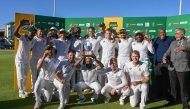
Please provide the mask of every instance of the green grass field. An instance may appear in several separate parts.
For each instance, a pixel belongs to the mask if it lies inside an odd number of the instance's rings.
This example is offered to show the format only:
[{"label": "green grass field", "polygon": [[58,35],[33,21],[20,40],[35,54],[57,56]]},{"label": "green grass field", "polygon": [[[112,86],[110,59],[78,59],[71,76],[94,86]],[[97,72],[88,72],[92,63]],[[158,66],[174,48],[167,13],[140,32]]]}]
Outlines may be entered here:
[{"label": "green grass field", "polygon": [[[35,97],[32,95],[25,99],[22,99],[18,97],[18,91],[15,91],[13,88],[13,79],[14,75],[13,74],[14,70],[13,65],[14,67],[14,52],[12,51],[5,51],[1,50],[0,53],[0,109],[33,109],[33,107],[35,103]],[[77,101],[78,97],[76,93],[72,93],[70,96],[70,100],[69,104],[66,105],[65,109],[139,109],[139,107],[131,108],[129,102],[129,98],[126,98],[125,103],[127,103],[123,106],[120,106],[119,103],[118,98],[119,100],[119,96],[112,96],[112,98],[108,104],[104,104],[104,98],[101,94],[98,99],[99,103],[98,105],[93,105],[90,100],[90,98],[92,94],[90,93],[86,93],[85,95],[87,99],[86,100],[83,104],[78,104]],[[152,102],[154,101],[147,102],[146,108],[149,109],[181,109],[182,107],[180,100],[179,100],[178,104],[170,107],[166,107],[162,106],[167,102],[164,100],[157,102]],[[57,109],[59,105],[59,102],[57,98],[55,97],[54,96],[51,103],[46,103],[43,101],[40,109]]]}]

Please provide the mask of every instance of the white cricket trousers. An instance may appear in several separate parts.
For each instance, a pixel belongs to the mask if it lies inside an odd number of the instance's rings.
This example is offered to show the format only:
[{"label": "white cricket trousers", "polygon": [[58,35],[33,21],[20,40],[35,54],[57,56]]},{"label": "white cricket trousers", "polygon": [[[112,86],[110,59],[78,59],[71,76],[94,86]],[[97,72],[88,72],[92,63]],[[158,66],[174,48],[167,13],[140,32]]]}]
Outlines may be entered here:
[{"label": "white cricket trousers", "polygon": [[73,74],[71,78],[71,89],[74,89],[77,82],[78,83],[81,79],[81,70],[77,69],[73,72]]},{"label": "white cricket trousers", "polygon": [[[102,88],[101,93],[106,97],[110,97],[110,95],[109,94],[114,87],[114,86],[107,84]],[[123,100],[128,96],[129,96],[128,90],[125,90],[125,91],[121,89],[117,90],[116,89],[116,93],[120,93],[118,94],[122,93],[122,96],[121,94],[120,99],[124,99]]]},{"label": "white cricket trousers", "polygon": [[34,90],[35,96],[36,103],[37,102],[42,102],[41,98],[40,97],[42,93],[42,97],[43,96],[45,101],[47,102],[51,102],[52,98],[52,94],[54,86],[53,81],[42,79],[44,78],[38,78],[35,84]]},{"label": "white cricket trousers", "polygon": [[[103,87],[104,87],[107,82],[107,76],[105,75],[98,75],[98,80],[102,88]],[[109,66],[110,60],[103,60],[101,61],[104,66],[104,68],[108,68],[110,65]]]},{"label": "white cricket trousers", "polygon": [[26,90],[26,84],[28,72],[29,67],[29,63],[19,62],[15,62],[16,66],[17,76],[17,82],[19,90],[19,93],[24,93]]},{"label": "white cricket trousers", "polygon": [[124,71],[125,65],[128,61],[129,62],[131,61],[129,59],[131,58],[118,56],[118,68],[123,69]]},{"label": "white cricket trousers", "polygon": [[32,90],[34,90],[36,79],[37,81],[37,67],[36,67],[38,62],[40,58],[36,57],[32,57],[30,61],[31,71],[32,72],[31,77],[32,86]]},{"label": "white cricket trousers", "polygon": [[145,107],[146,102],[148,97],[148,87],[149,87],[147,83],[142,83],[144,84],[140,84],[136,86],[131,85],[131,94],[129,98],[130,98],[130,103],[131,107],[134,107],[138,105],[140,98],[141,100],[140,105],[141,106],[139,107],[144,109]]},{"label": "white cricket trousers", "polygon": [[75,85],[75,89],[77,93],[79,96],[79,98],[85,98],[83,93],[82,92],[83,89],[89,89],[90,88],[94,90],[94,93],[92,97],[91,98],[97,99],[99,94],[101,90],[101,86],[97,81],[92,83],[87,84],[84,82],[80,82]]},{"label": "white cricket trousers", "polygon": [[69,102],[70,90],[70,84],[68,83],[64,84],[60,83],[57,79],[54,79],[54,84],[56,88],[57,88],[59,93],[60,107],[65,107],[63,106]]}]

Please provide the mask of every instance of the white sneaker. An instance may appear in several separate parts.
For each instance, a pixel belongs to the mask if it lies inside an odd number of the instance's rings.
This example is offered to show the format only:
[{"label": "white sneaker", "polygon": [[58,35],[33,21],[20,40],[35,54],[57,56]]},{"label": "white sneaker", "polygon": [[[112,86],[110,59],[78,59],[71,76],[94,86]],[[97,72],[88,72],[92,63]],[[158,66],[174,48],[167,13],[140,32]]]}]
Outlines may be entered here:
[{"label": "white sneaker", "polygon": [[120,105],[124,105],[124,100],[123,99],[119,99],[120,103]]},{"label": "white sneaker", "polygon": [[94,93],[94,90],[91,90],[92,93]]},{"label": "white sneaker", "polygon": [[104,103],[109,103],[109,101],[111,98],[110,94],[108,97],[105,97]]},{"label": "white sneaker", "polygon": [[31,92],[26,92],[25,90],[24,94],[29,95],[30,93]]},{"label": "white sneaker", "polygon": [[19,97],[21,98],[25,98],[29,96],[28,95],[23,93],[19,93]]},{"label": "white sneaker", "polygon": [[36,101],[35,106],[34,104],[34,109],[39,109],[39,108],[41,105],[41,103]]}]

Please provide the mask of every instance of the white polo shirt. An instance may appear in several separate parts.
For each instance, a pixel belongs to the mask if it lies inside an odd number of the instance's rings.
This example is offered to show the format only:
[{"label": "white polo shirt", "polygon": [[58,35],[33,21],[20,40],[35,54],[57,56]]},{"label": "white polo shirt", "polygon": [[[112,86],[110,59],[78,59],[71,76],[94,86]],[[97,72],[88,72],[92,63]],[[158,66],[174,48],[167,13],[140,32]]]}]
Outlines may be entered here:
[{"label": "white polo shirt", "polygon": [[57,73],[58,71],[58,77],[59,75],[60,79],[65,79],[66,80],[66,84],[70,84],[70,80],[72,76],[74,71],[75,71],[76,67],[72,66],[74,65],[72,64],[66,59],[66,60],[61,61],[58,66],[56,70]]},{"label": "white polo shirt", "polygon": [[36,36],[34,37],[35,43],[35,44],[32,50],[32,57],[39,58],[41,58],[43,56],[44,52],[44,48],[47,44],[47,37],[45,36],[41,39]]},{"label": "white polo shirt", "polygon": [[70,40],[71,42],[71,50],[75,50],[76,52],[75,56],[78,60],[82,55],[83,51],[83,46],[85,41],[84,38],[81,37],[79,38],[78,39],[73,36],[72,37]]},{"label": "white polo shirt", "polygon": [[86,45],[88,42],[90,43],[92,47],[92,51],[93,51],[97,59],[99,59],[99,54],[98,50],[100,49],[100,41],[97,40],[99,39],[89,37],[88,40],[87,38],[84,44],[84,48],[86,49],[87,48]]},{"label": "white polo shirt", "polygon": [[95,35],[98,41],[100,41],[105,38],[105,33],[99,32],[97,33],[95,34],[97,35]]},{"label": "white polo shirt", "polygon": [[29,53],[31,49],[34,45],[35,43],[34,39],[30,40],[29,39],[27,36],[21,35],[20,38],[17,38],[19,41],[18,49],[16,54],[15,61],[16,62],[20,62],[29,63]]},{"label": "white polo shirt", "polygon": [[154,54],[154,50],[152,44],[149,44],[148,41],[144,40],[140,43],[134,42],[132,43],[132,47],[133,51],[136,50],[140,52],[140,60],[139,58],[140,61],[147,62],[148,60],[148,50],[153,54]]},{"label": "white polo shirt", "polygon": [[125,68],[125,72],[129,73],[129,75],[131,82],[136,81],[142,81],[144,78],[144,76],[149,76],[148,64],[147,64],[143,62],[139,61],[139,64],[136,66],[134,66],[132,61],[128,63],[126,63]]},{"label": "white polo shirt", "polygon": [[105,70],[105,68],[101,71],[105,72],[104,75],[106,73],[108,81],[108,84],[114,87],[116,87],[114,88],[118,90],[121,89],[126,85],[127,85],[127,82],[125,74],[123,70],[119,68],[118,67],[114,73],[113,71],[112,73],[111,68],[106,68]]},{"label": "white polo shirt", "polygon": [[115,49],[118,49],[118,45],[116,41],[115,40],[111,40],[103,39],[102,41],[101,39],[100,45],[102,49],[102,60],[110,60],[111,58],[115,58]]},{"label": "white polo shirt", "polygon": [[[45,58],[42,66],[40,70],[40,72],[38,78],[42,78],[46,80],[48,80],[52,82],[53,82],[53,81],[55,77],[56,69],[60,61],[56,59],[52,58],[53,59]],[[38,62],[41,60],[40,58]]]},{"label": "white polo shirt", "polygon": [[122,58],[123,57],[127,59],[126,61],[129,62],[130,60],[130,54],[132,50],[132,45],[133,39],[132,38],[129,38],[125,39],[120,39],[120,42],[118,42],[119,49],[118,52],[118,57]]},{"label": "white polo shirt", "polygon": [[84,65],[82,65],[81,68],[81,70],[84,82],[88,85],[92,83],[97,81],[97,76],[99,73],[99,71],[95,68],[97,67],[93,65],[91,69],[86,69],[88,68]]},{"label": "white polo shirt", "polygon": [[57,50],[56,59],[61,59],[59,60],[66,59],[67,59],[67,55],[70,47],[71,46],[71,42],[67,40],[66,41],[62,40],[59,38],[60,39],[55,39],[51,41],[56,47]]}]

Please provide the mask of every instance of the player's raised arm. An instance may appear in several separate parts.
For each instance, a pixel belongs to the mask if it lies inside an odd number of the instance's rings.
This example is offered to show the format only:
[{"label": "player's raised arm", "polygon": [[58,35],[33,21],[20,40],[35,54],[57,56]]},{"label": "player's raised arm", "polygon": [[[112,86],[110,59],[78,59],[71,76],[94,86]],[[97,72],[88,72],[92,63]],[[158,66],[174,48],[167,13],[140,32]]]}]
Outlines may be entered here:
[{"label": "player's raised arm", "polygon": [[101,70],[104,66],[101,62],[97,60],[95,55],[93,56],[92,57],[97,64],[97,65],[96,69],[99,70]]},{"label": "player's raised arm", "polygon": [[39,63],[38,61],[36,68],[37,66],[37,70],[38,70],[42,67],[44,60],[47,56],[48,55],[48,51],[45,51],[43,56],[39,61]]},{"label": "player's raised arm", "polygon": [[80,62],[81,64],[81,62],[84,58],[84,52],[80,59],[75,62],[74,66],[80,69],[81,67]]},{"label": "player's raised arm", "polygon": [[20,38],[20,34],[18,32],[21,26],[22,27],[24,23],[24,18],[22,18],[19,23],[19,24],[16,28],[13,33],[17,38]]}]

